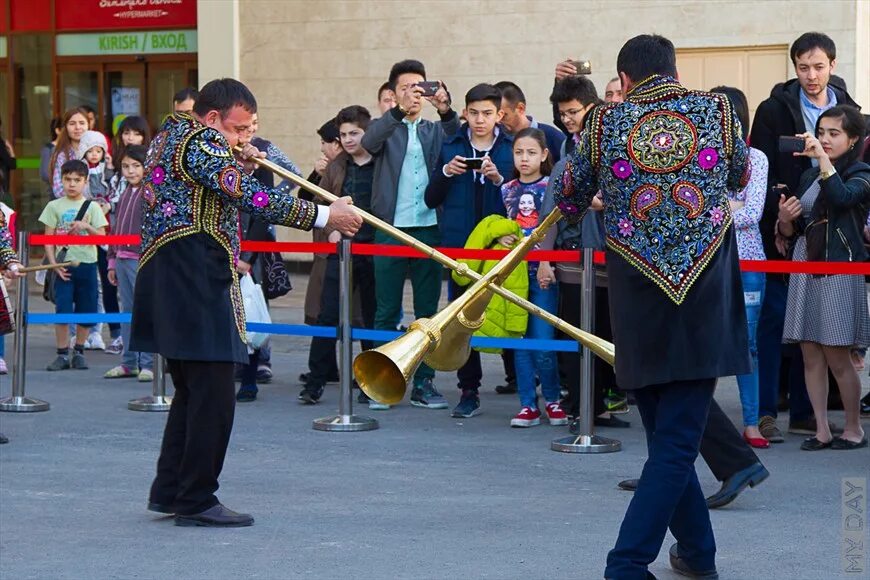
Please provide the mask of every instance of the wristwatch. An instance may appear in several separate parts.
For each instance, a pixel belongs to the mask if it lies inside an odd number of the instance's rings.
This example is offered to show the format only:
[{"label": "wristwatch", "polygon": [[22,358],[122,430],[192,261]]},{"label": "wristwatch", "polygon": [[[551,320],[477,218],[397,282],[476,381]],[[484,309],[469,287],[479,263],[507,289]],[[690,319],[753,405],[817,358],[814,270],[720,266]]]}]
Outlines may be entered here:
[{"label": "wristwatch", "polygon": [[837,173],[836,169],[832,167],[830,171],[824,171],[820,173],[820,179],[823,181],[828,179]]},{"label": "wristwatch", "polygon": [[408,116],[409,114],[409,112],[404,108],[403,108],[401,104],[397,103],[397,105],[396,105],[398,109],[404,116]]}]

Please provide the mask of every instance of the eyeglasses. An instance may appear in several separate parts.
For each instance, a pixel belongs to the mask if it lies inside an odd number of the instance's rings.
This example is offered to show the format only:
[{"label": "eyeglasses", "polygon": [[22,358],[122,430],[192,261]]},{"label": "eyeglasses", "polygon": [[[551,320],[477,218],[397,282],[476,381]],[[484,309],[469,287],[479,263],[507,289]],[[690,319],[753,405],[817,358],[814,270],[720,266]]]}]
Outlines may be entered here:
[{"label": "eyeglasses", "polygon": [[562,111],[559,114],[560,119],[564,119],[577,116],[585,110],[583,109],[570,109],[572,110]]}]

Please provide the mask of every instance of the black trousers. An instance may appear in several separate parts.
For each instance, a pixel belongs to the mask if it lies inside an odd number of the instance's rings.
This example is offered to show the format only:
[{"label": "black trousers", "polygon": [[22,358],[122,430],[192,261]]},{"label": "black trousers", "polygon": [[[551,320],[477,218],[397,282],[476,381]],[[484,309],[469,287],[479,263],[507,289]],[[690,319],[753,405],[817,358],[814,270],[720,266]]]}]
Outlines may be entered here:
[{"label": "black trousers", "polygon": [[[374,268],[372,258],[368,256],[353,256],[352,272],[353,286],[359,290],[360,304],[364,322],[366,328],[374,328],[377,300],[375,288]],[[322,288],[320,311],[317,320],[318,326],[337,326],[339,322],[340,299],[339,274],[340,263],[337,255],[328,255]],[[312,337],[309,354],[309,368],[310,372],[309,385],[324,385],[334,371],[336,358],[335,349],[337,340],[334,338]],[[362,350],[368,350],[374,347],[372,341],[362,341]]]},{"label": "black trousers", "polygon": [[[106,313],[120,313],[117,286],[112,285],[108,279],[108,267],[107,252],[98,246],[98,268],[102,292],[102,297],[104,309]],[[113,338],[121,332],[121,325],[118,323],[108,323]]]},{"label": "black trousers", "polygon": [[740,433],[715,400],[714,398],[710,405],[708,419],[701,439],[700,452],[704,460],[717,480],[723,481],[740,471],[755,464],[760,462],[757,456],[750,446],[744,441]]},{"label": "black trousers", "polygon": [[[581,356],[579,352],[559,352],[559,364],[564,374],[568,394],[563,401],[563,406],[568,414],[579,415],[581,368]],[[594,413],[596,417],[606,410],[604,400],[608,391],[617,389],[614,370],[608,363],[593,355],[594,390],[593,397]],[[582,291],[581,285],[559,282],[559,317],[573,325],[580,327]],[[596,287],[595,296],[594,335],[612,342],[612,332],[610,322],[608,292],[606,287]],[[568,338],[560,333],[560,338]]]},{"label": "black trousers", "polygon": [[157,474],[150,491],[149,501],[174,507],[176,513],[186,515],[199,513],[219,503],[215,493],[219,487],[218,479],[222,468],[233,425],[235,405],[234,363],[173,360],[166,361],[173,380],[175,391],[164,434],[160,456],[157,465]]}]

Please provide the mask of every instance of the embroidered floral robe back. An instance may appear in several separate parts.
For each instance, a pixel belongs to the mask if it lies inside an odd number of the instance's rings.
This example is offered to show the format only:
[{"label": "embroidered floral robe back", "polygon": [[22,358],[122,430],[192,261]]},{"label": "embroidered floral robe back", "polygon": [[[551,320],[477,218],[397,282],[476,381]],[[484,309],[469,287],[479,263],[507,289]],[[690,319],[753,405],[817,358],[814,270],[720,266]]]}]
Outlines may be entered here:
[{"label": "embroidered floral robe back", "polygon": [[570,222],[580,220],[594,194],[601,189],[604,198],[611,315],[617,352],[617,381],[622,388],[632,389],[665,382],[742,374],[749,370],[746,326],[734,233],[726,193],[741,188],[749,176],[748,150],[727,99],[720,95],[687,90],[670,77],[654,76],[634,86],[625,103],[604,105],[592,111],[576,148],[568,154],[565,172],[555,177],[555,200]]},{"label": "embroidered floral robe back", "polygon": [[239,209],[248,212],[270,223],[308,230],[312,228],[317,216],[316,205],[276,189],[268,188],[247,174],[233,156],[228,143],[221,133],[203,125],[187,114],[175,114],[169,118],[151,143],[146,160],[143,200],[142,253],[135,291],[131,348],[144,352],[158,352],[167,358],[205,361],[248,362],[245,344],[245,319],[235,266],[239,253]]}]

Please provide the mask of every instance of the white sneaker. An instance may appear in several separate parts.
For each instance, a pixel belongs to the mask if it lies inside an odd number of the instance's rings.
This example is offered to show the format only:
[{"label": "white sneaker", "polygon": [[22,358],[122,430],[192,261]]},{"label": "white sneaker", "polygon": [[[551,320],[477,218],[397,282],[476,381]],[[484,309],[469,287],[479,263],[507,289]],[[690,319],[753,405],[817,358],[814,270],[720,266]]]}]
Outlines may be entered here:
[{"label": "white sneaker", "polygon": [[99,350],[104,351],[106,348],[106,346],[101,335],[94,333],[88,335],[88,337],[84,345],[85,350]]},{"label": "white sneaker", "polygon": [[389,410],[392,406],[373,400],[375,399],[370,399],[368,403],[369,410]]},{"label": "white sneaker", "polygon": [[105,350],[106,354],[114,354],[118,355],[123,353],[124,347],[123,339],[120,335],[119,337],[115,338]]},{"label": "white sneaker", "polygon": [[8,374],[8,368],[6,363],[4,359],[0,357],[0,375],[4,375]]}]

